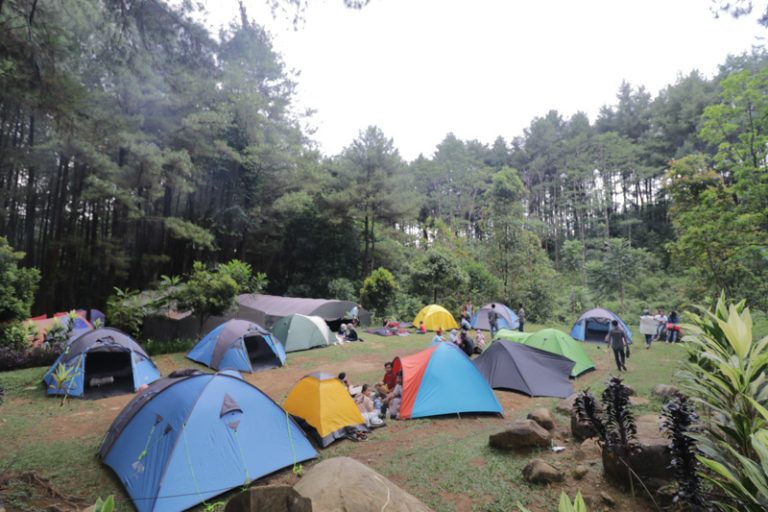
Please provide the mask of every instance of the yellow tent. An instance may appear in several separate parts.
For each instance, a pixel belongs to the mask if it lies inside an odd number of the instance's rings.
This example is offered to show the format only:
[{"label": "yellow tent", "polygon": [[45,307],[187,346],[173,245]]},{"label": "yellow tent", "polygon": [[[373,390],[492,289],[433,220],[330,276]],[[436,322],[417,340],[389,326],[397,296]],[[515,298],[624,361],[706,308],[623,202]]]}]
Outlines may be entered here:
[{"label": "yellow tent", "polygon": [[414,326],[417,328],[422,320],[427,330],[436,331],[439,327],[443,330],[457,329],[459,326],[451,313],[441,306],[433,304],[425,307],[418,313],[413,322]]},{"label": "yellow tent", "polygon": [[365,427],[365,420],[344,384],[333,375],[322,372],[316,372],[308,375],[301,379],[289,393],[283,405],[284,410],[299,420],[300,425],[323,447],[327,447],[335,440],[345,437],[347,427]]}]

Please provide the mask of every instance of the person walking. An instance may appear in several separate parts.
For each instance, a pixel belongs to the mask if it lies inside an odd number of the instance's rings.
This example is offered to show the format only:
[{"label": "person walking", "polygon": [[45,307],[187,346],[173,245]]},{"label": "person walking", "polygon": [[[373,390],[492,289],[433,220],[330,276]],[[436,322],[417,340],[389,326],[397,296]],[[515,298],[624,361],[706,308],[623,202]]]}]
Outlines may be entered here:
[{"label": "person walking", "polygon": [[492,340],[494,338],[495,334],[498,330],[498,320],[499,316],[496,310],[496,306],[494,302],[487,314],[488,321],[490,328],[490,336]]},{"label": "person walking", "polygon": [[657,329],[657,322],[653,316],[651,316],[650,310],[646,308],[643,312],[643,314],[640,318],[640,331],[645,337],[646,349],[651,349],[651,344]]},{"label": "person walking", "polygon": [[620,328],[617,320],[612,320],[610,329],[605,339],[606,342],[609,342],[613,350],[617,367],[619,371],[627,371],[625,363],[625,349],[629,349],[624,331]]},{"label": "person walking", "polygon": [[518,327],[519,332],[524,332],[525,315],[525,311],[522,303],[519,303],[519,308],[517,313],[518,317],[519,325],[519,329]]}]

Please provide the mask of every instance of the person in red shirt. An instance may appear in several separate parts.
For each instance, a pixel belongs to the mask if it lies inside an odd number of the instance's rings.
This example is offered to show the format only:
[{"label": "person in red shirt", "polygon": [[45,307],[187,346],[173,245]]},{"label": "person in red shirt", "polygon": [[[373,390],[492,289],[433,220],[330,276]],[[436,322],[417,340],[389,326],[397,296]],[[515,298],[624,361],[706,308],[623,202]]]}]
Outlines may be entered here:
[{"label": "person in red shirt", "polygon": [[397,377],[393,370],[393,366],[392,362],[386,362],[384,366],[385,368],[385,373],[383,377],[382,382],[377,383],[375,386],[377,393],[382,396],[386,396],[390,392],[393,390],[397,383]]}]

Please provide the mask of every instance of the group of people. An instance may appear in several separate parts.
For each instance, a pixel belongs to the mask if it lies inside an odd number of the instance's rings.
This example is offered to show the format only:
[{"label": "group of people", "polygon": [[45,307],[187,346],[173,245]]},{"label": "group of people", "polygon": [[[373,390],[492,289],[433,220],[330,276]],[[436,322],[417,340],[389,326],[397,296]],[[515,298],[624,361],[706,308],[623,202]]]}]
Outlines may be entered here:
[{"label": "group of people", "polygon": [[365,421],[367,427],[372,428],[384,425],[384,419],[388,417],[394,419],[398,418],[402,396],[402,371],[395,373],[393,369],[393,362],[388,361],[384,364],[385,372],[382,380],[373,386],[366,384],[355,386],[351,384],[345,372],[341,372],[338,377],[352,396]]},{"label": "group of people", "polygon": [[471,327],[469,320],[466,316],[462,316],[460,323],[460,332],[453,328],[448,334],[447,339],[443,338],[443,332],[441,328],[438,328],[431,343],[446,342],[452,343],[464,351],[467,356],[471,356],[474,354],[481,354],[485,347],[485,337],[482,330],[477,330],[474,340],[469,334]]},{"label": "group of people", "polygon": [[343,323],[340,325],[339,330],[337,335],[337,339],[341,342],[345,342],[364,341],[359,336],[355,328],[355,324],[354,320],[347,324]]},{"label": "group of people", "polygon": [[668,343],[674,343],[680,340],[680,319],[678,314],[674,310],[667,316],[662,308],[658,308],[655,315],[651,315],[650,310],[646,308],[640,318],[640,331],[645,337],[646,349],[650,348],[653,341],[665,341]]}]

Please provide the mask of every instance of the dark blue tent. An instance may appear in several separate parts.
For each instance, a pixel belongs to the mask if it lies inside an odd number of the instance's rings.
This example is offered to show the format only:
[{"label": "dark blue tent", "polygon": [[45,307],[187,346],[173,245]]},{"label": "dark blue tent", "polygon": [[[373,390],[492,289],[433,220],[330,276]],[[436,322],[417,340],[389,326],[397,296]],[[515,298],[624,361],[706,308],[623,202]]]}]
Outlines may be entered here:
[{"label": "dark blue tent", "polygon": [[115,419],[100,448],[99,454],[104,463],[112,468],[120,479],[139,512],[173,512],[184,510],[236,487],[241,486],[284,467],[316,457],[316,452],[294,421],[281,408],[259,389],[248,383],[235,371],[207,374],[195,371],[184,371],[159,380],[134,398]]},{"label": "dark blue tent", "polygon": [[[57,359],[43,377],[50,395],[66,395],[76,397],[88,396],[91,392],[102,395],[120,392],[127,393],[136,391],[141,385],[150,383],[160,378],[160,373],[143,348],[125,333],[113,328],[100,328],[85,333],[70,342],[65,350]],[[72,377],[61,386],[53,376],[61,364],[64,370],[70,370]]]},{"label": "dark blue tent", "polygon": [[584,341],[604,341],[612,320],[617,320],[620,326],[624,331],[629,344],[632,340],[632,332],[619,316],[608,310],[600,308],[596,308],[587,311],[575,322],[570,333],[571,337],[577,340]]},{"label": "dark blue tent", "polygon": [[246,320],[234,319],[223,323],[209,333],[187,354],[188,358],[217,370],[222,369],[233,369],[245,372],[252,372],[284,365],[286,357],[285,351],[280,341],[269,332],[258,325]]}]

